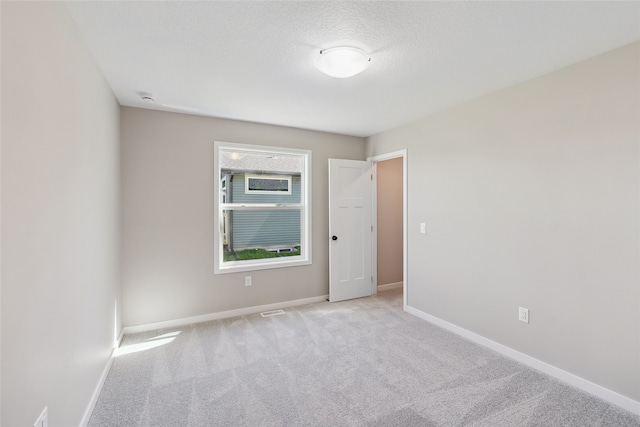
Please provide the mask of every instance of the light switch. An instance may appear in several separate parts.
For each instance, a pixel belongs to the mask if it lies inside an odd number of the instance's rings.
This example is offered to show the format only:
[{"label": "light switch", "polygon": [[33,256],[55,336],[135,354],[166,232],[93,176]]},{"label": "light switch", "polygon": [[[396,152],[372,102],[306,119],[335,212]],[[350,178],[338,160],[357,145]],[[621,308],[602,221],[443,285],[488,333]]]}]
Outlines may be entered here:
[{"label": "light switch", "polygon": [[420,232],[423,234],[427,233],[426,232],[426,223],[420,223]]}]

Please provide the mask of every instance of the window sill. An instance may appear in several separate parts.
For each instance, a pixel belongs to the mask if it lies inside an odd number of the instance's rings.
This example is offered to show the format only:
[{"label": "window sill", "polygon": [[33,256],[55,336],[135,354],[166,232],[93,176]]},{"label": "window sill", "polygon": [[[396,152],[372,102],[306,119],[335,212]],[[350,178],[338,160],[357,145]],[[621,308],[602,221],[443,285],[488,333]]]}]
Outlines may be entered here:
[{"label": "window sill", "polygon": [[309,265],[313,264],[309,258],[295,257],[297,259],[290,259],[286,258],[282,260],[274,261],[270,258],[261,262],[260,260],[242,261],[235,261],[225,262],[223,266],[216,266],[215,270],[215,274],[225,274],[243,272],[290,267]]}]

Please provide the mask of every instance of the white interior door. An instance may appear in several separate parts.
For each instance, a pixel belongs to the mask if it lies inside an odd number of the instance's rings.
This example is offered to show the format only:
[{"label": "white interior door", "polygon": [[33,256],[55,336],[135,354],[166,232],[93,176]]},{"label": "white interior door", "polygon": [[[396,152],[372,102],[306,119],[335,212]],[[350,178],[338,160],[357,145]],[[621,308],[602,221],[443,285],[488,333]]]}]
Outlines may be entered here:
[{"label": "white interior door", "polygon": [[329,159],[329,205],[330,275],[329,300],[333,302],[372,295],[373,291],[372,266],[372,162],[336,159]]}]

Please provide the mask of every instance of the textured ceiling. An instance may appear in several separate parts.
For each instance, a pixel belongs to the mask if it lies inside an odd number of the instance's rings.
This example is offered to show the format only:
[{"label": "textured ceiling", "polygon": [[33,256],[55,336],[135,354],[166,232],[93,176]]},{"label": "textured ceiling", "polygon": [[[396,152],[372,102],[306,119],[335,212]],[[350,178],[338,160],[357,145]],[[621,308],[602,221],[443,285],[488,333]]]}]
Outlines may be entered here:
[{"label": "textured ceiling", "polygon": [[[640,2],[297,2],[201,2],[179,1],[144,2],[122,1],[74,1],[65,3],[121,105],[166,110],[362,136],[372,135],[496,90],[516,84],[640,39]],[[362,74],[348,79],[335,79],[318,72],[314,65],[319,50],[342,44],[360,47],[372,55],[371,65]],[[140,91],[155,94],[156,104],[140,100]]]}]

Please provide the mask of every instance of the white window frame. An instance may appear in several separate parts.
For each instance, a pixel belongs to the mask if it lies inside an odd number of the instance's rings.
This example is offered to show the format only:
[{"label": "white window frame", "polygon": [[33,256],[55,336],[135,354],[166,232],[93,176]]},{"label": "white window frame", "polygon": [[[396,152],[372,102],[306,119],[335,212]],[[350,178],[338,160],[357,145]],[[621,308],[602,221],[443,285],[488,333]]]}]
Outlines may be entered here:
[{"label": "white window frame", "polygon": [[[263,174],[265,175],[255,174],[245,174],[245,194],[257,194],[280,195],[292,195],[292,175],[271,175]],[[257,190],[251,190],[249,187],[249,179],[276,180],[282,181],[286,180],[288,182],[286,191],[279,191]]]},{"label": "white window frame", "polygon": [[[312,264],[311,202],[312,152],[308,150],[267,146],[242,144],[229,142],[215,141],[214,146],[214,274],[222,274],[307,265]],[[263,153],[281,155],[298,155],[302,157],[303,163],[301,174],[301,191],[299,204],[248,204],[220,203],[220,196],[221,185],[220,178],[220,150],[244,151],[250,153]],[[299,209],[301,213],[301,254],[297,256],[237,261],[223,261],[223,232],[222,213],[224,209],[245,210],[255,209],[264,210],[278,210]],[[273,192],[279,194],[287,194],[284,192]],[[259,192],[265,194],[268,192]]]}]

